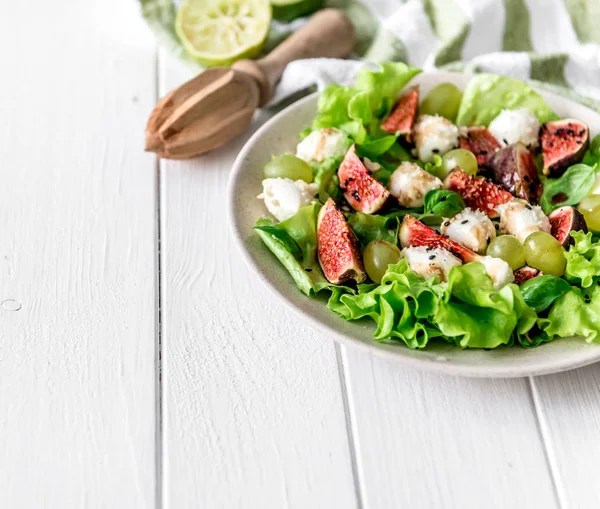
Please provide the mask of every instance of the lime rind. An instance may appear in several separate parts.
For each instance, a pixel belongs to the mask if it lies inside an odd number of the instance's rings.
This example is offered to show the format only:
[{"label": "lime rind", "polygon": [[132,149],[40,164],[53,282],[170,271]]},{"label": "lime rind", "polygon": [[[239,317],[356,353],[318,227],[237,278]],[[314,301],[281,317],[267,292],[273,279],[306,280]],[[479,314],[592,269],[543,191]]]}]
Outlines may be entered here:
[{"label": "lime rind", "polygon": [[243,58],[253,58],[259,55],[268,35],[271,18],[271,7],[268,0],[187,0],[178,9],[175,24],[175,30],[187,52],[203,66],[227,66]]},{"label": "lime rind", "polygon": [[271,0],[271,3],[273,11],[273,18],[282,21],[291,21],[295,19],[312,13],[325,6],[325,0]]}]

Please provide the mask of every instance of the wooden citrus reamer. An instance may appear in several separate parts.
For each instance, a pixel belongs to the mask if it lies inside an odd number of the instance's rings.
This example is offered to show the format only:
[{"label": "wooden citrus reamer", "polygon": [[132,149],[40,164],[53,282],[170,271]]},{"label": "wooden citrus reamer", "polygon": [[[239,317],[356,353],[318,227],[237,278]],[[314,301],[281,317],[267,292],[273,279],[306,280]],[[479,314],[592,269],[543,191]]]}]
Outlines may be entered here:
[{"label": "wooden citrus reamer", "polygon": [[146,129],[146,150],[155,152],[162,158],[182,159],[194,157],[221,146],[246,129],[250,123],[255,109],[266,104],[273,95],[274,87],[280,79],[287,64],[294,60],[319,57],[340,58],[347,56],[353,48],[355,40],[353,26],[343,12],[333,9],[324,9],[315,14],[304,27],[294,33],[265,57],[259,60],[239,60],[231,68],[221,67],[209,68],[164,97],[158,102],[149,118]]}]

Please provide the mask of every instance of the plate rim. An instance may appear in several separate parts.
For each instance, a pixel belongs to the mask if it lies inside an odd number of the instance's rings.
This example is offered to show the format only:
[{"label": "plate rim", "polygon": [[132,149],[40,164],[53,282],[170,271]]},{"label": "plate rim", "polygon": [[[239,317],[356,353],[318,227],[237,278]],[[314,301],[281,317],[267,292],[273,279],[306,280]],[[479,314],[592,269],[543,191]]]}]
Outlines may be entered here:
[{"label": "plate rim", "polygon": [[[518,378],[563,372],[593,364],[600,361],[600,345],[596,345],[597,349],[593,355],[568,360],[563,363],[548,364],[532,367],[514,365],[508,367],[503,365],[491,366],[468,366],[442,362],[426,357],[420,358],[403,355],[400,344],[397,350],[380,347],[382,344],[373,340],[367,343],[346,335],[330,325],[302,311],[290,297],[269,280],[258,265],[244,243],[242,230],[235,213],[235,199],[236,183],[242,172],[247,155],[252,151],[257,140],[284,116],[307,103],[317,99],[321,91],[316,91],[294,102],[275,114],[261,126],[257,130],[246,142],[236,157],[227,183],[227,213],[230,231],[238,250],[247,264],[263,284],[301,319],[316,331],[328,334],[335,342],[355,348],[379,358],[398,363],[407,367],[440,375],[457,376],[472,378]],[[599,112],[569,97],[531,85],[534,90],[546,96],[556,97],[563,101],[572,102],[600,116]],[[423,72],[419,75],[463,77],[473,77],[474,73],[462,72],[432,71],[434,72]],[[587,347],[593,347],[593,344],[583,343]]]}]

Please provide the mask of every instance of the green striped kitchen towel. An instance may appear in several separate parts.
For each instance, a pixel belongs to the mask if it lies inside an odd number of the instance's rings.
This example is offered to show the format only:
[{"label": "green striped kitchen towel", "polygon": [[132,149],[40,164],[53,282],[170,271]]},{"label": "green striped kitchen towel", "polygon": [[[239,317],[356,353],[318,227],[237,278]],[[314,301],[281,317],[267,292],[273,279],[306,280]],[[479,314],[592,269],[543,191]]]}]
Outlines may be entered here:
[{"label": "green striped kitchen towel", "polygon": [[[326,5],[344,10],[355,24],[358,41],[355,61],[335,61],[319,59],[300,61],[289,66],[278,88],[276,102],[312,84],[323,86],[333,81],[348,82],[365,62],[403,61],[426,70],[439,68],[477,72],[493,72],[533,81],[565,95],[569,95],[600,111],[600,0],[363,0],[329,0]],[[199,66],[184,53],[173,28],[177,0],[140,0],[145,19],[163,44],[191,66]],[[266,51],[270,49],[306,21],[299,19],[287,25],[273,21]]]}]

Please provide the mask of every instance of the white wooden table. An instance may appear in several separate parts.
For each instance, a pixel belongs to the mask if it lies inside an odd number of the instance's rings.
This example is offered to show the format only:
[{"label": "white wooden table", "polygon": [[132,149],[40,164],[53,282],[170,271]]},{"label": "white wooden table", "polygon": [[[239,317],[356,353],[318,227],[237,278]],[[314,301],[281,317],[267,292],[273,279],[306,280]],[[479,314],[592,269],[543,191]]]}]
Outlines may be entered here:
[{"label": "white wooden table", "polygon": [[0,24],[0,175],[0,505],[1,509],[74,508],[275,508],[594,509],[600,507],[600,366],[593,366],[564,374],[528,379],[488,381],[438,377],[410,370],[337,345],[296,318],[249,273],[233,245],[226,219],[225,189],[231,164],[250,133],[211,155],[188,162],[161,162],[142,151],[144,122],[158,96],[187,78],[190,72],[158,50],[134,3],[120,0],[4,1]]}]

